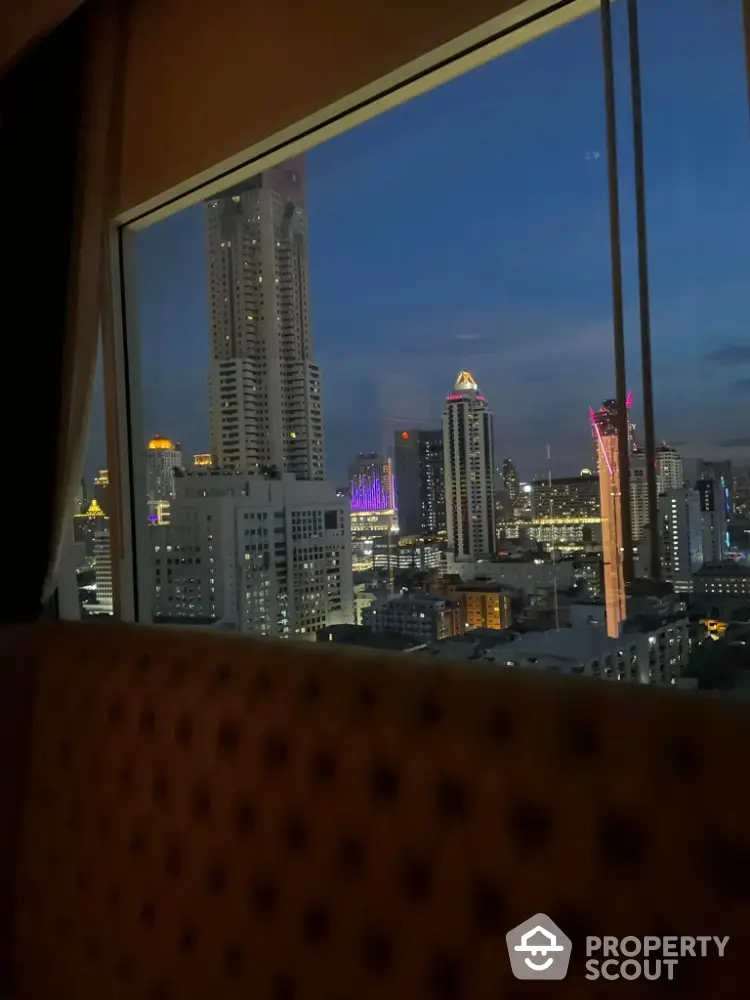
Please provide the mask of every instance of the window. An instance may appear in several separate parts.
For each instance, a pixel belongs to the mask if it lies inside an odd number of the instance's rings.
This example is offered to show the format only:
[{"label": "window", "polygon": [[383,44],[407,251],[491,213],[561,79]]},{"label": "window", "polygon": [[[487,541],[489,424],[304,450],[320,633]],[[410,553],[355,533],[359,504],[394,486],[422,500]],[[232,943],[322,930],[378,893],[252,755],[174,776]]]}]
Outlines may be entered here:
[{"label": "window", "polygon": [[[637,51],[625,3],[594,11],[521,44],[492,42],[474,68],[289,157],[268,156],[200,192],[179,213],[140,220],[123,238],[129,309],[125,319],[129,371],[140,393],[130,401],[138,617],[314,639],[309,602],[315,597],[315,623],[327,627],[364,621],[407,621],[426,614],[419,601],[448,600],[447,639],[488,621],[460,588],[479,582],[508,601],[480,658],[572,673],[590,672],[630,682],[645,671],[613,668],[621,645],[636,662],[668,619],[686,626],[700,594],[742,590],[741,577],[707,572],[706,563],[750,565],[750,440],[743,437],[750,372],[744,325],[750,213],[746,82],[739,1],[685,0],[677,25],[670,0],[641,3]],[[209,562],[175,560],[168,582],[156,568],[168,545],[209,544]],[[270,514],[275,522],[274,561],[262,542],[245,545],[243,522],[262,523]],[[680,642],[674,672],[688,680],[698,642]]]}]

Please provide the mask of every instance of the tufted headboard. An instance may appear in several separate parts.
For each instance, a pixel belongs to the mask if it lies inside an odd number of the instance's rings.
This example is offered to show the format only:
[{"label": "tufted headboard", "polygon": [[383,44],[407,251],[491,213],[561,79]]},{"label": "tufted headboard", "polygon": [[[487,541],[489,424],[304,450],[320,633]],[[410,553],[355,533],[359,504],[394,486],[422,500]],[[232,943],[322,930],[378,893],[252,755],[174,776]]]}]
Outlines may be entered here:
[{"label": "tufted headboard", "polygon": [[[740,997],[750,976],[743,959],[750,940],[750,804],[746,793],[750,740],[749,710],[729,701],[579,678],[566,679],[476,665],[434,666],[405,655],[377,655],[181,630],[90,624],[35,627],[20,653],[36,674],[35,708],[22,828],[15,943],[17,995],[58,1000],[207,1000],[235,997],[245,1000],[490,1000],[539,995],[547,988],[512,978],[505,932],[540,911],[549,915],[574,942],[568,978],[552,987],[555,997],[639,996]],[[583,949],[585,935],[731,935],[724,957],[680,960],[673,981],[586,982]]]}]

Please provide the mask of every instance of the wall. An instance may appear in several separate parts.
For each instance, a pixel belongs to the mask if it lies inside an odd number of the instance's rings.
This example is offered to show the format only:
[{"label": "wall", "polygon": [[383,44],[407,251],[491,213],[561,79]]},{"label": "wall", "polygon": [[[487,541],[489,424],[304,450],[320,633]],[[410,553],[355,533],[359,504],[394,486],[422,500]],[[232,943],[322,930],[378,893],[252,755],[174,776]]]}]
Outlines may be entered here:
[{"label": "wall", "polygon": [[40,39],[60,23],[79,6],[81,0],[4,0],[0,14],[0,71],[4,71],[8,65],[14,62]]},{"label": "wall", "polygon": [[[382,0],[378,3],[359,4],[346,0],[329,0],[324,5],[297,0],[259,5],[242,0],[213,0],[208,6],[191,0],[132,0],[127,56],[118,216],[205,171],[407,63],[517,5],[518,0],[435,0],[426,6],[423,0]],[[530,0],[529,9],[545,6],[542,0]]]}]

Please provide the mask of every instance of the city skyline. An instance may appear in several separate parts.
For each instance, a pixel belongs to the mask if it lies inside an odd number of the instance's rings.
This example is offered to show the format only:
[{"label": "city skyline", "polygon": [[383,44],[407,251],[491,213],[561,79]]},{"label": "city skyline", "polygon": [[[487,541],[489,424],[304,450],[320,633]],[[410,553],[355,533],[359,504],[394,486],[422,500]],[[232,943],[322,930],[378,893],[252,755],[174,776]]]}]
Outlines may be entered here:
[{"label": "city skyline", "polygon": [[[397,426],[437,428],[446,385],[461,367],[475,371],[496,417],[496,456],[513,456],[524,479],[545,468],[548,442],[556,475],[590,465],[587,406],[613,394],[613,376],[604,123],[598,17],[590,15],[307,153],[312,325],[323,388],[327,477],[341,483],[353,454],[368,450],[388,452]],[[750,385],[750,354],[743,322],[749,298],[742,285],[750,256],[745,237],[750,219],[746,92],[738,10],[706,0],[690,4],[681,26],[681,43],[663,51],[666,32],[674,27],[666,2],[658,0],[642,12],[643,59],[657,435],[686,455],[749,461],[750,438],[742,435]],[[201,204],[139,233],[137,244],[139,323],[142,344],[144,433],[180,439],[185,454],[208,451],[208,328],[205,208]],[[619,52],[621,169],[628,373],[638,407],[640,374],[632,356],[638,334],[627,103],[623,87],[626,53]],[[105,465],[100,427],[94,426],[86,476]],[[622,10],[614,7],[616,41],[624,38]],[[711,71],[711,94],[700,85]]]}]

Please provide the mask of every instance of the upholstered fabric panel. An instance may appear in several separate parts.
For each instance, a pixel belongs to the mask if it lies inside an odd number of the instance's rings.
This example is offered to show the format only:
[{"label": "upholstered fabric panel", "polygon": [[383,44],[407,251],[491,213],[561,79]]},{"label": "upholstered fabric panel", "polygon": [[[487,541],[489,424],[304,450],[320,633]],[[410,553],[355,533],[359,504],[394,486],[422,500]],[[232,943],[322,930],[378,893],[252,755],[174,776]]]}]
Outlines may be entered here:
[{"label": "upholstered fabric panel", "polygon": [[[600,996],[624,988],[629,996],[655,996],[666,986],[691,997],[740,996],[750,908],[749,808],[744,791],[750,732],[746,708],[701,696],[465,665],[434,667],[407,655],[380,656],[176,630],[89,625],[42,628],[35,632],[38,696],[24,825],[16,941],[18,982],[24,997],[86,998],[320,1000],[499,998],[531,995],[545,988],[513,980],[505,946],[505,932],[538,911],[547,912],[575,942],[570,974],[553,988],[557,997]],[[731,934],[725,958],[682,961],[675,982],[592,983],[584,981],[583,935]]]}]

